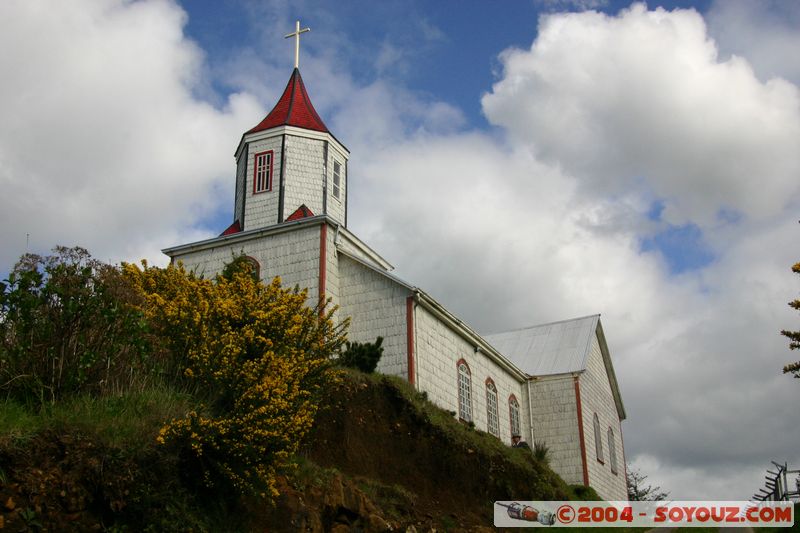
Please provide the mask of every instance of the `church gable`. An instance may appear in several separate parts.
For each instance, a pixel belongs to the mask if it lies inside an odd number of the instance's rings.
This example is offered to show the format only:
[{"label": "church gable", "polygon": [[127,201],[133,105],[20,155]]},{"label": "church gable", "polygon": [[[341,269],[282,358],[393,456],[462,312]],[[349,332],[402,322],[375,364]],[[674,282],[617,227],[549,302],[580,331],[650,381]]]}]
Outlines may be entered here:
[{"label": "church gable", "polygon": [[[611,377],[608,372],[600,335],[596,333],[592,338],[585,371],[578,378],[579,382],[585,451],[590,483],[604,499],[626,499],[625,465],[622,438],[621,421],[623,416],[615,400]],[[597,332],[601,331],[598,326]]]},{"label": "church gable", "polygon": [[313,212],[303,203],[299,208],[292,213],[286,220],[287,222],[292,221],[299,220],[308,217],[314,216]]}]

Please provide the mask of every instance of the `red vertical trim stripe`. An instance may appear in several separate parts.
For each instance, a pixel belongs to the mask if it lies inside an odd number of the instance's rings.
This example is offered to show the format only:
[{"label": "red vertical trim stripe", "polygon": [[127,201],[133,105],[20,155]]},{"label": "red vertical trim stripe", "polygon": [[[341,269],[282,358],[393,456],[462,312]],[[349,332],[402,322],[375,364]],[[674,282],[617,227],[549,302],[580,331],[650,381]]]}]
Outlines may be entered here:
[{"label": "red vertical trim stripe", "polygon": [[585,441],[582,413],[582,409],[580,393],[579,376],[574,376],[574,385],[576,400],[579,435],[583,473],[583,482],[585,486],[589,486],[589,480]]},{"label": "red vertical trim stripe", "polygon": [[415,369],[414,346],[414,317],[413,313],[414,309],[414,295],[407,297],[407,307],[406,311],[407,327],[407,356],[408,380],[411,385],[415,385]]},{"label": "red vertical trim stripe", "polygon": [[327,251],[327,223],[323,222],[320,228],[319,262],[319,276],[318,289],[320,308],[320,313],[322,313],[326,295],[326,291]]}]

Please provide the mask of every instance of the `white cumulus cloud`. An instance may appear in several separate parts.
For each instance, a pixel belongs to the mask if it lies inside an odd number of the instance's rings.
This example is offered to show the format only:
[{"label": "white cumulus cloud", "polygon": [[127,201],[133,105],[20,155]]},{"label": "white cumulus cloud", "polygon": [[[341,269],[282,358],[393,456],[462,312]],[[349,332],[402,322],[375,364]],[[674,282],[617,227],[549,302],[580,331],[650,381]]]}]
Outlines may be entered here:
[{"label": "white cumulus cloud", "polygon": [[797,87],[780,78],[759,81],[748,62],[737,55],[720,61],[715,43],[707,34],[703,18],[693,10],[649,10],[642,4],[635,4],[615,17],[595,12],[551,15],[541,18],[538,37],[530,50],[508,50],[502,55],[503,75],[482,101],[488,120],[506,129],[515,142],[526,144],[540,159],[556,163],[581,179],[582,187],[591,192],[618,193],[638,189],[665,202],[664,218],[675,225],[690,222],[703,226],[718,225],[720,212],[734,212],[758,218],[781,210],[798,191],[800,166],[800,94]]},{"label": "white cumulus cloud", "polygon": [[0,91],[0,180],[3,192],[0,202],[0,262],[6,270],[25,249],[26,234],[30,234],[31,250],[45,252],[55,244],[88,246],[100,259],[133,259],[143,255],[156,256],[158,248],[207,233],[196,226],[199,218],[212,212],[233,195],[227,183],[232,172],[232,155],[239,136],[262,111],[251,96],[233,94],[220,110],[193,96],[193,90],[201,84],[203,52],[182,34],[187,15],[180,7],[169,1],[48,2],[24,0],[0,3],[0,71],[4,75]]}]

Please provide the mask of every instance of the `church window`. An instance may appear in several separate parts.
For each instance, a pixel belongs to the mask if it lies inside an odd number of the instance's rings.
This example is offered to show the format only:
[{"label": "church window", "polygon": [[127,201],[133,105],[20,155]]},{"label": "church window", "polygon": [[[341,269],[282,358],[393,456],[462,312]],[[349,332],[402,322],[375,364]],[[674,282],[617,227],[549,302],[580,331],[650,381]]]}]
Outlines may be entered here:
[{"label": "church window", "polygon": [[594,432],[596,451],[596,456],[598,461],[602,463],[604,462],[603,454],[602,437],[599,419],[598,415],[595,412],[594,417]]},{"label": "church window", "polygon": [[340,198],[341,178],[341,165],[338,161],[334,160],[333,165],[333,195],[336,199]]},{"label": "church window", "polygon": [[254,193],[266,192],[272,190],[273,156],[273,151],[265,151],[254,155],[254,163],[255,167],[254,172]]},{"label": "church window", "polygon": [[509,399],[510,428],[512,437],[516,435],[521,435],[520,420],[520,413],[519,404],[517,400],[514,395],[511,395]]},{"label": "church window", "polygon": [[497,389],[490,377],[486,382],[487,416],[487,429],[489,433],[499,437],[499,423],[498,408]]},{"label": "church window", "polygon": [[459,406],[459,418],[470,423],[472,420],[471,387],[471,373],[465,361],[461,360],[458,364],[458,384]]},{"label": "church window", "polygon": [[610,461],[610,466],[612,474],[617,474],[617,462],[615,445],[613,429],[609,427],[608,432],[608,442]]}]

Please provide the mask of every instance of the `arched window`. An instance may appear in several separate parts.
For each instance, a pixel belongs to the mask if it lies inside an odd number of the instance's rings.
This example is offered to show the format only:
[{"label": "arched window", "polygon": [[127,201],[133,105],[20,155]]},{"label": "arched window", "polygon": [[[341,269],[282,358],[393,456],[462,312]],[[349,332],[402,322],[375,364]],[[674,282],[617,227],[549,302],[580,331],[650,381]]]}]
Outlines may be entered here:
[{"label": "arched window", "polygon": [[519,404],[517,400],[513,394],[509,398],[509,408],[510,422],[511,436],[520,435],[521,437],[520,418],[520,413]]},{"label": "arched window", "polygon": [[222,277],[231,280],[235,271],[236,272],[245,268],[250,272],[255,281],[259,281],[261,268],[259,262],[253,257],[242,254],[232,257],[231,261],[225,264],[221,273]]},{"label": "arched window", "polygon": [[602,463],[604,462],[603,454],[602,441],[601,431],[599,419],[597,414],[595,412],[594,417],[594,433],[596,449],[596,456],[598,461]]},{"label": "arched window", "polygon": [[457,363],[458,373],[458,385],[459,407],[459,418],[468,422],[472,421],[471,388],[471,373],[469,367],[463,359]]},{"label": "arched window", "polygon": [[499,424],[498,407],[497,390],[491,378],[487,378],[486,383],[487,431],[492,434],[499,437]]},{"label": "arched window", "polygon": [[617,463],[615,445],[613,429],[609,427],[608,432],[608,443],[610,459],[610,466],[612,474],[617,474]]},{"label": "arched window", "polygon": [[258,261],[254,258],[250,256],[244,256],[244,260],[249,264],[252,270],[254,276],[257,281],[261,280],[260,279],[260,273],[261,267]]}]

